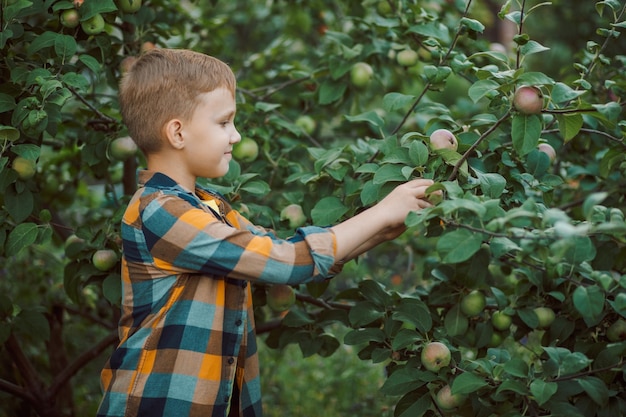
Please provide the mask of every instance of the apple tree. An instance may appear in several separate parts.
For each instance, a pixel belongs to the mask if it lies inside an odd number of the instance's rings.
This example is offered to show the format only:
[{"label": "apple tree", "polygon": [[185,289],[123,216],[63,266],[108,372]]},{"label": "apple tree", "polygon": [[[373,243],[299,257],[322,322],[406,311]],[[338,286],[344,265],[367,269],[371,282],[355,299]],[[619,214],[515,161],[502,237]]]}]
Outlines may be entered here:
[{"label": "apple tree", "polygon": [[406,234],[345,265],[343,273],[330,282],[272,289],[258,284],[254,290],[259,336],[272,349],[297,343],[305,355],[331,356],[342,344],[356,347],[361,360],[386,365],[386,382],[378,390],[397,399],[394,416],[495,415],[612,416],[626,414],[626,263],[624,101],[626,94],[626,57],[623,53],[626,4],[619,0],[586,2],[511,0],[429,0],[170,2],[155,0],[0,0],[0,190],[0,257],[2,264],[0,307],[0,398],[10,414],[52,416],[93,413],[99,399],[98,371],[114,342],[119,298],[120,217],[135,186],[135,170],[144,163],[121,123],[116,94],[120,77],[140,54],[154,47],[185,47],[212,54],[231,64],[239,79],[237,125],[245,138],[226,178],[202,182],[226,195],[243,214],[285,236],[302,224],[332,225],[375,203],[397,184],[418,177],[435,179],[433,207],[408,215]]}]

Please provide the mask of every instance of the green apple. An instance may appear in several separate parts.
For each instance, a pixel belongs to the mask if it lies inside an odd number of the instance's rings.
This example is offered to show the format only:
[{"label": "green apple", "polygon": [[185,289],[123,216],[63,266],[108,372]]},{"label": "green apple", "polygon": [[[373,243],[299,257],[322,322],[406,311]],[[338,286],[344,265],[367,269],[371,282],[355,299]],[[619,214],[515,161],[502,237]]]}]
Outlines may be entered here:
[{"label": "green apple", "polygon": [[307,218],[302,208],[299,204],[290,204],[281,210],[280,217],[281,220],[288,220],[290,229],[295,229],[305,224]]},{"label": "green apple", "polygon": [[259,151],[259,146],[255,141],[250,138],[243,138],[241,141],[234,145],[232,153],[235,158],[244,162],[249,162],[253,161],[257,158]]},{"label": "green apple", "polygon": [[283,284],[275,284],[268,289],[266,300],[269,307],[274,311],[279,312],[283,312],[289,309],[295,302],[296,298],[294,289],[291,286]]},{"label": "green apple", "polygon": [[299,127],[305,132],[309,135],[313,133],[316,127],[316,122],[311,116],[307,115],[301,115],[296,119],[295,124],[295,125]]},{"label": "green apple", "polygon": [[551,308],[547,307],[535,307],[534,311],[538,318],[539,323],[538,326],[539,329],[543,329],[547,328],[552,324],[555,319],[555,313]]},{"label": "green apple", "polygon": [[75,9],[67,9],[62,12],[60,17],[60,21],[63,26],[69,28],[77,28],[80,24],[80,17],[78,11]]},{"label": "green apple", "polygon": [[142,0],[117,0],[117,4],[119,9],[123,11],[125,13],[133,13],[137,12],[140,8],[142,4]]},{"label": "green apple", "polygon": [[514,108],[521,113],[529,115],[532,114],[539,114],[543,107],[543,96],[539,88],[532,86],[521,86],[514,92],[513,104]]},{"label": "green apple", "polygon": [[485,297],[483,293],[477,290],[473,290],[462,298],[460,306],[461,311],[468,317],[473,317],[479,315],[484,309],[486,305],[486,301]]},{"label": "green apple", "polygon": [[109,270],[118,263],[118,258],[117,253],[111,249],[100,249],[95,252],[92,256],[92,262],[95,267],[99,270],[104,272]]},{"label": "green apple", "polygon": [[36,171],[36,162],[32,160],[19,156],[17,156],[12,163],[12,168],[18,173],[18,177],[23,180],[27,180],[31,178],[35,175]]},{"label": "green apple", "polygon": [[458,147],[458,142],[456,136],[450,131],[446,129],[437,129],[431,133],[429,139],[431,148],[434,150],[444,149],[448,149],[456,151]]},{"label": "green apple", "polygon": [[85,20],[86,21],[81,22],[81,27],[87,35],[96,35],[100,33],[104,30],[105,24],[104,19],[102,15],[98,13],[89,19]]},{"label": "green apple", "polygon": [[609,341],[614,342],[626,341],[626,321],[622,319],[619,319],[609,326],[606,332],[606,335]]},{"label": "green apple", "polygon": [[446,411],[452,410],[458,407],[464,403],[466,396],[459,394],[452,394],[450,385],[445,385],[438,391],[435,397],[435,401],[438,407]]},{"label": "green apple", "polygon": [[112,158],[116,160],[123,161],[137,154],[138,148],[136,144],[130,136],[115,138],[110,144],[109,149],[109,153]]},{"label": "green apple", "polygon": [[407,67],[414,66],[418,61],[418,53],[412,49],[405,49],[397,53],[396,58],[397,62],[401,65]]},{"label": "green apple", "polygon": [[497,311],[492,314],[491,319],[492,324],[495,329],[500,331],[504,331],[509,329],[512,323],[512,317],[509,315],[501,311]]},{"label": "green apple", "polygon": [[359,62],[354,64],[352,68],[350,73],[351,81],[353,85],[359,88],[363,88],[369,84],[373,76],[374,72],[371,66],[364,62]]},{"label": "green apple", "polygon": [[420,358],[423,366],[429,371],[438,372],[442,368],[449,365],[451,360],[451,353],[448,347],[444,344],[440,342],[430,342],[422,349]]}]

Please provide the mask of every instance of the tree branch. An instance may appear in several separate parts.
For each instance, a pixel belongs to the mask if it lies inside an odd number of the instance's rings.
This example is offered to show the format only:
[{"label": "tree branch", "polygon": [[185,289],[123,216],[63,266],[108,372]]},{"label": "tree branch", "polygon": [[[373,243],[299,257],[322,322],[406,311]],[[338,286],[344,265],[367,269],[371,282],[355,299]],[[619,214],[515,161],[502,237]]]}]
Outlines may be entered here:
[{"label": "tree branch", "polygon": [[92,347],[84,352],[57,375],[55,377],[47,393],[50,398],[54,398],[60,389],[81,369],[89,362],[98,356],[107,348],[115,343],[119,340],[117,332],[112,332]]}]

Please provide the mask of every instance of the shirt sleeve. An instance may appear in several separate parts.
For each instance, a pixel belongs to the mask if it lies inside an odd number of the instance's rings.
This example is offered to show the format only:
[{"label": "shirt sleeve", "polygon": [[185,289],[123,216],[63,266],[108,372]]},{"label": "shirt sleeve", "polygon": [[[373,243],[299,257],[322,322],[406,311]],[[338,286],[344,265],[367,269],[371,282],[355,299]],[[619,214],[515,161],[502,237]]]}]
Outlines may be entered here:
[{"label": "shirt sleeve", "polygon": [[219,219],[207,209],[196,207],[188,201],[177,196],[160,193],[140,211],[142,234],[145,238],[152,261],[157,268],[174,273],[199,273],[272,283],[296,284],[327,279],[339,271],[336,260],[336,238],[330,229],[312,226],[299,228],[293,237],[286,239],[277,238],[272,232],[255,226],[238,214],[238,225],[228,224]]}]

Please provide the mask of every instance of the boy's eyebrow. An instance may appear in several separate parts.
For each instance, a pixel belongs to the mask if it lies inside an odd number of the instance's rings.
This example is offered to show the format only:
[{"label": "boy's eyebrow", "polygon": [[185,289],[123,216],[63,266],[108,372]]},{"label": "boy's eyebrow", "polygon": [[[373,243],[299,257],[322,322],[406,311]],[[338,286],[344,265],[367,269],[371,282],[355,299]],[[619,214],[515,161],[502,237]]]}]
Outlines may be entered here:
[{"label": "boy's eyebrow", "polygon": [[219,118],[225,118],[229,119],[233,117],[235,115],[236,111],[237,110],[233,109],[231,110],[226,111],[223,113],[221,113]]}]

